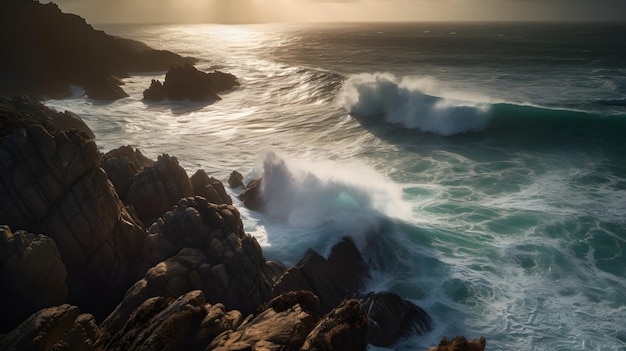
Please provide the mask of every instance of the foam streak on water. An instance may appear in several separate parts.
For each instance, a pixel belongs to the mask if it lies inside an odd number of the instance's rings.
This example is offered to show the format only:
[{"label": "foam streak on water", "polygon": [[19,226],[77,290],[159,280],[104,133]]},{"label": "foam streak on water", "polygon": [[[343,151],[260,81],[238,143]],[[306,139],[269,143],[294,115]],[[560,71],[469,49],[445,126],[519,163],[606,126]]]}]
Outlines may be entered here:
[{"label": "foam streak on water", "polygon": [[373,269],[368,290],[391,290],[423,307],[434,318],[435,330],[426,336],[405,339],[394,350],[421,350],[436,344],[442,335],[486,336],[489,350],[622,350],[626,348],[626,146],[626,111],[623,103],[626,78],[625,25],[484,24],[421,24],[269,25],[233,26],[207,25],[103,26],[110,33],[146,41],[150,46],[200,58],[199,69],[219,69],[237,75],[243,86],[223,95],[223,100],[211,105],[183,102],[143,103],[141,95],[152,79],[163,79],[164,72],[133,76],[124,81],[130,97],[113,102],[96,102],[79,97],[45,102],[60,110],[68,109],[80,114],[94,131],[101,151],[129,144],[153,158],[164,152],[177,156],[190,175],[200,167],[223,181],[233,169],[243,172],[248,180],[262,175],[267,178],[263,192],[269,204],[267,215],[240,208],[246,230],[257,237],[267,258],[294,264],[309,247],[325,254],[343,236],[352,236]]}]

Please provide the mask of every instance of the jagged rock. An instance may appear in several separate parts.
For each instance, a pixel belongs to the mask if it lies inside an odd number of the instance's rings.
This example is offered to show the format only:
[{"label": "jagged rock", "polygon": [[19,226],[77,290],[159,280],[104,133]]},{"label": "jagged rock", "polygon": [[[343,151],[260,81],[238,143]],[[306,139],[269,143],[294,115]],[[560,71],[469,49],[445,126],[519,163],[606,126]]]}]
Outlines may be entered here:
[{"label": "jagged rock", "polygon": [[223,333],[213,340],[207,350],[223,351],[230,350],[299,350],[309,333],[315,326],[317,311],[319,304],[315,296],[308,292],[292,292],[277,297],[270,301],[261,308],[259,312],[249,317],[235,330]]},{"label": "jagged rock", "polygon": [[207,304],[205,307],[206,314],[200,325],[200,329],[197,335],[198,344],[207,346],[211,342],[219,335],[228,330],[235,330],[240,326],[244,319],[241,313],[236,310],[226,311],[225,306],[220,303],[213,305]]},{"label": "jagged rock", "polygon": [[24,129],[31,124],[40,125],[49,132],[76,130],[84,134],[82,135],[89,139],[94,139],[95,135],[79,116],[71,112],[67,111],[63,113],[57,112],[48,108],[42,104],[33,97],[28,95],[19,95],[9,99],[0,96],[0,140],[10,135],[17,130]]},{"label": "jagged rock", "polygon": [[240,172],[236,171],[232,171],[230,175],[229,176],[228,183],[231,188],[239,188],[237,187],[245,188],[245,186],[243,182],[244,177],[243,176]]},{"label": "jagged rock", "polygon": [[367,350],[367,339],[369,324],[367,315],[357,300],[351,299],[343,302],[341,305],[334,309],[319,322],[307,337],[300,351],[327,350]]},{"label": "jagged rock", "polygon": [[0,223],[4,223],[13,228],[46,235],[54,240],[68,271],[69,302],[97,314],[106,313],[112,309],[127,288],[143,274],[135,267],[146,233],[134,221],[117,196],[100,165],[96,144],[74,132],[58,132],[53,136],[39,126],[29,126],[25,129],[16,131],[0,143],[0,162],[5,167],[0,174]]},{"label": "jagged rock", "polygon": [[239,194],[239,198],[247,208],[256,211],[262,211],[264,207],[264,202],[262,196],[262,190],[263,178],[259,178],[251,181],[246,185],[243,191]]},{"label": "jagged rock", "polygon": [[70,85],[77,85],[85,87],[88,97],[109,99],[127,96],[113,77],[125,77],[131,72],[163,71],[174,65],[181,65],[196,61],[165,51],[155,50],[137,41],[113,37],[95,29],[78,16],[64,13],[54,3],[42,4],[37,1],[13,0],[0,1],[0,41],[3,47],[0,57],[0,95],[7,96],[24,93],[55,98],[71,96]]},{"label": "jagged rock", "polygon": [[272,297],[271,288],[276,278],[285,269],[281,265],[265,260],[260,246],[254,237],[244,232],[239,212],[234,206],[224,204],[218,205],[208,202],[203,197],[181,199],[175,208],[152,226],[149,231],[175,244],[176,249],[187,247],[201,248],[205,255],[209,264],[200,275],[206,280],[207,289],[203,289],[209,303],[221,302],[229,309],[236,309],[249,314],[265,301]]},{"label": "jagged rock", "polygon": [[177,159],[166,154],[160,156],[154,165],[146,168],[134,177],[129,189],[125,200],[127,204],[133,205],[139,218],[146,224],[152,223],[157,218],[161,216],[171,209],[181,198],[192,196],[193,192],[191,184],[185,171],[179,164]]},{"label": "jagged rock", "polygon": [[163,100],[166,98],[166,94],[164,88],[162,84],[159,80],[155,80],[153,79],[152,78],[150,87],[148,89],[144,90],[143,95],[144,100],[159,101]]},{"label": "jagged rock", "polygon": [[[154,297],[143,302],[130,316],[123,327],[113,335],[108,334],[109,331],[103,328],[97,346],[109,351],[120,350],[132,350],[177,351],[191,348],[196,349],[202,349],[197,345],[199,341],[197,334],[210,306],[206,306],[204,295],[201,291],[195,290],[182,295],[178,299],[163,297]],[[230,324],[224,327],[231,328]]]},{"label": "jagged rock", "polygon": [[124,83],[119,79],[110,75],[92,78],[83,82],[85,89],[85,94],[90,98],[100,100],[116,100],[130,96],[120,87]]},{"label": "jagged rock", "polygon": [[115,187],[119,197],[124,201],[126,198],[134,177],[136,175],[144,170],[144,168],[153,166],[155,162],[144,156],[140,151],[129,146],[122,146],[122,147],[112,150],[102,156],[102,167],[106,172],[109,179]]},{"label": "jagged rock", "polygon": [[67,271],[54,242],[51,238],[43,235],[36,235],[22,231],[13,232],[7,226],[0,226],[0,311],[0,332],[10,330],[35,312],[45,307],[59,305],[66,301],[68,294],[68,288],[66,284]]},{"label": "jagged rock", "polygon": [[204,197],[208,201],[217,204],[227,204],[232,205],[232,198],[227,194],[223,185],[220,181],[212,177],[208,177],[205,171],[199,169],[190,179],[194,195]]},{"label": "jagged rock", "polygon": [[149,88],[145,90],[143,94],[145,100],[158,101],[167,98],[171,100],[179,100],[188,99],[192,101],[217,101],[222,99],[217,94],[217,92],[228,90],[240,85],[234,75],[217,71],[210,73],[206,73],[198,70],[190,64],[185,65],[172,67],[167,73],[163,85],[158,81],[153,80]]},{"label": "jagged rock", "polygon": [[34,314],[12,331],[0,339],[0,350],[30,350],[37,351],[60,350],[72,350],[87,351],[94,350],[93,344],[97,337],[97,327],[93,316],[86,314],[80,314],[80,310],[74,306],[66,304],[59,306],[46,308]]},{"label": "jagged rock", "polygon": [[144,267],[152,260],[175,255],[157,264],[146,273],[143,279],[134,284],[127,292],[124,299],[105,322],[107,329],[116,332],[132,312],[144,301],[152,297],[175,297],[192,290],[202,290],[209,303],[222,303],[227,309],[236,309],[247,315],[272,297],[271,286],[284,269],[282,265],[264,260],[261,248],[254,237],[243,232],[243,227],[238,210],[231,205],[210,203],[201,197],[181,199],[174,209],[155,222],[150,228],[144,251],[139,255],[144,260],[139,266]]},{"label": "jagged rock", "polygon": [[449,341],[444,336],[436,347],[430,348],[429,347],[428,351],[484,351],[486,344],[486,339],[482,337],[468,341],[464,336],[456,336],[453,340]]},{"label": "jagged rock", "polygon": [[359,300],[366,311],[370,321],[370,331],[368,337],[368,342],[373,345],[383,347],[388,347],[392,346],[402,337],[412,334],[422,335],[432,329],[431,320],[427,313],[419,307],[412,303],[403,299],[397,295],[389,292],[382,292],[378,293],[370,293]]},{"label": "jagged rock", "polygon": [[327,260],[313,250],[308,250],[304,257],[295,265],[287,269],[279,279],[273,288],[275,295],[288,291],[301,290],[313,291],[320,299],[322,311],[327,312],[338,305],[344,299],[355,296],[363,286],[367,273],[367,266],[351,239],[345,238],[334,246]]}]

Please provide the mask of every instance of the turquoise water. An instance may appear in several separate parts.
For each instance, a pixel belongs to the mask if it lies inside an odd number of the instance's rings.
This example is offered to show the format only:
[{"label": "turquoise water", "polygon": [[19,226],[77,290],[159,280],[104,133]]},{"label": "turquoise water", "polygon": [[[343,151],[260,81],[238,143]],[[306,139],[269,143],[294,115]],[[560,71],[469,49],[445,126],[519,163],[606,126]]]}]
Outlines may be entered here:
[{"label": "turquoise water", "polygon": [[77,97],[45,102],[50,106],[79,113],[94,130],[102,152],[128,143],[152,157],[165,152],[178,157],[190,175],[199,167],[224,181],[232,169],[242,171],[248,179],[264,174],[268,214],[259,214],[240,207],[247,231],[258,237],[267,258],[294,264],[309,246],[325,254],[341,236],[351,235],[373,268],[368,289],[393,291],[423,307],[434,318],[435,330],[428,335],[406,339],[393,348],[397,350],[421,350],[436,344],[442,335],[486,336],[489,350],[622,350],[626,348],[626,156],[626,26],[615,24],[421,24],[262,25],[240,26],[197,25],[99,26],[109,33],[141,40],[152,46],[200,58],[199,69],[228,71],[240,77],[242,87],[223,95],[223,101],[208,106],[189,103],[142,103],[141,94],[153,78],[163,79],[163,72],[131,76],[124,83],[130,97],[107,104]]}]

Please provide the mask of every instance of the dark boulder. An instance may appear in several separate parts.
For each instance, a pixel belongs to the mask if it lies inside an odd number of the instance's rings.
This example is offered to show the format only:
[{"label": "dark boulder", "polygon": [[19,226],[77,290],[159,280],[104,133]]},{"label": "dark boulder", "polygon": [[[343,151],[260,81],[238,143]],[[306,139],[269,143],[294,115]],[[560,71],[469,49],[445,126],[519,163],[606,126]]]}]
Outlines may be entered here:
[{"label": "dark boulder", "polygon": [[199,169],[190,179],[194,195],[204,197],[208,201],[217,204],[227,204],[232,205],[232,199],[227,193],[222,183],[216,179],[207,175],[205,171]]},{"label": "dark boulder", "polygon": [[29,95],[19,95],[12,98],[8,98],[0,97],[0,140],[10,135],[17,130],[24,129],[31,125],[39,125],[45,129],[50,133],[54,133],[58,131],[69,131],[74,130],[82,133],[83,137],[87,139],[94,139],[95,135],[80,117],[73,113],[68,111],[62,113],[48,108],[33,97]]},{"label": "dark boulder", "polygon": [[165,100],[166,96],[165,90],[162,84],[159,80],[152,79],[150,87],[148,89],[144,90],[143,95],[144,100],[157,101]]},{"label": "dark boulder", "polygon": [[236,171],[232,171],[230,175],[229,176],[228,183],[231,188],[239,188],[237,187],[245,188],[245,186],[243,182],[244,178],[242,174],[240,172]]},{"label": "dark boulder", "polygon": [[0,226],[0,310],[3,311],[0,320],[0,333],[11,329],[20,323],[32,314],[43,308],[62,304],[67,300],[68,288],[66,283],[67,271],[54,242],[51,238],[43,235],[36,235],[22,231],[13,232],[7,226]]},{"label": "dark boulder", "polygon": [[31,316],[8,334],[0,338],[0,350],[27,350],[38,351],[61,350],[72,350],[89,351],[94,350],[94,342],[99,331],[93,316],[86,314],[80,314],[80,310],[74,306],[66,304],[47,308],[39,311]]},{"label": "dark boulder", "polygon": [[235,350],[299,350],[317,321],[317,299],[313,294],[306,292],[292,292],[277,297],[267,303],[256,313],[248,317],[237,329],[223,333],[213,340],[207,349],[218,351]]},{"label": "dark boulder", "polygon": [[435,347],[427,349],[429,351],[484,351],[486,346],[486,340],[483,336],[478,339],[467,340],[464,336],[456,336],[450,341],[445,337],[442,338],[439,344]]},{"label": "dark boulder", "polygon": [[201,324],[207,313],[207,308],[203,293],[197,290],[186,293],[178,298],[156,297],[145,300],[135,309],[126,321],[123,327],[113,333],[107,329],[107,323],[101,330],[100,337],[97,344],[98,348],[110,351],[119,350],[134,350],[175,351],[189,349],[199,349],[197,334]]},{"label": "dark boulder", "polygon": [[367,340],[369,325],[367,314],[356,299],[351,299],[343,302],[324,317],[309,334],[300,350],[302,351],[333,350],[351,350],[355,351],[362,350],[367,350]]},{"label": "dark boulder", "polygon": [[206,73],[198,70],[190,64],[172,67],[167,73],[163,85],[158,81],[153,80],[149,88],[145,90],[143,94],[145,100],[159,101],[165,98],[172,100],[179,100],[203,101],[214,102],[222,99],[216,94],[221,91],[229,90],[239,85],[237,78],[233,75],[217,71],[210,73]]},{"label": "dark boulder", "polygon": [[122,81],[114,76],[107,75],[100,77],[95,77],[84,81],[83,85],[85,89],[85,94],[90,98],[98,100],[116,100],[130,96],[121,88]]},{"label": "dark boulder", "polygon": [[105,170],[109,179],[113,183],[120,198],[125,201],[131,185],[133,181],[133,177],[144,170],[144,168],[153,166],[155,162],[144,156],[140,151],[129,146],[123,146],[101,155],[103,169]]},{"label": "dark boulder", "polygon": [[151,166],[144,168],[141,172],[134,176],[130,185],[126,196],[124,200],[126,205],[133,205],[139,218],[147,225],[148,225],[171,209],[181,198],[188,197],[193,195],[193,190],[186,172],[179,164],[177,159],[166,154],[158,156],[158,160]]},{"label": "dark boulder", "polygon": [[246,185],[243,191],[239,194],[239,198],[243,203],[246,207],[254,211],[263,211],[265,204],[262,196],[262,192],[263,178],[259,178],[251,181]]},{"label": "dark boulder", "polygon": [[401,337],[405,337],[411,335],[422,335],[432,329],[432,323],[430,318],[426,312],[414,304],[390,292],[381,292],[379,293],[371,293],[361,298],[360,303],[367,312],[370,322],[370,331],[368,337],[368,342],[373,345],[383,347],[389,347],[394,345]]},{"label": "dark boulder", "polygon": [[345,299],[356,296],[364,285],[364,281],[367,276],[367,267],[361,255],[351,239],[345,238],[334,246],[327,260],[313,250],[308,250],[304,257],[295,265],[287,269],[275,284],[273,290],[275,295],[288,291],[303,290],[311,291],[320,298],[322,312],[326,313],[335,307]]}]

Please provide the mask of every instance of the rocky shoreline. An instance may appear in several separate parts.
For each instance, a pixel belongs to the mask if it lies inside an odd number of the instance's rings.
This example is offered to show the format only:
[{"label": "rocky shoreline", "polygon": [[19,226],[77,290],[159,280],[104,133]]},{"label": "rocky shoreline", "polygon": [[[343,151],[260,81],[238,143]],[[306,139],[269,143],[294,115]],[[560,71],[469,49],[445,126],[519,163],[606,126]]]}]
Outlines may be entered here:
[{"label": "rocky shoreline", "polygon": [[[4,170],[0,176],[0,303],[4,312],[0,320],[0,349],[169,350],[242,350],[246,349],[327,350],[364,350],[368,345],[391,346],[404,336],[429,332],[431,325],[430,316],[419,307],[391,293],[366,294],[362,292],[368,272],[367,264],[350,239],[345,239],[336,244],[327,258],[311,250],[293,267],[266,260],[255,238],[244,232],[239,213],[221,182],[200,170],[190,178],[175,158],[165,154],[152,161],[128,146],[100,154],[86,125],[77,122],[68,126],[63,121],[69,117],[80,120],[75,114],[53,112],[30,96],[17,96],[11,99],[0,98],[0,119],[1,123],[0,158]],[[477,340],[467,346],[485,344]]]},{"label": "rocky shoreline", "polygon": [[[310,249],[292,268],[266,259],[256,238],[244,232],[240,214],[221,181],[198,169],[190,178],[174,156],[163,154],[153,161],[129,146],[99,153],[94,134],[77,114],[50,110],[37,100],[42,97],[70,97],[72,84],[84,87],[88,97],[98,99],[118,99],[126,96],[119,79],[137,71],[169,71],[163,84],[155,80],[145,94],[147,100],[176,99],[219,101],[217,92],[229,90],[239,85],[236,77],[223,72],[203,73],[189,64],[195,60],[96,31],[79,16],[62,13],[57,5],[28,0],[6,0],[0,6],[0,38],[5,46],[0,57],[0,97],[0,112],[0,322],[0,350],[365,350],[368,344],[389,348],[406,336],[428,334],[433,325],[426,311],[394,294],[385,292],[369,293],[364,290],[369,267],[352,241],[346,238],[335,244],[327,258]],[[240,198],[250,209],[263,211],[262,178],[244,186],[242,176],[234,172],[229,185],[243,189]],[[435,350],[485,350],[484,338],[471,341],[459,337],[449,341],[444,338]]]}]

